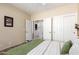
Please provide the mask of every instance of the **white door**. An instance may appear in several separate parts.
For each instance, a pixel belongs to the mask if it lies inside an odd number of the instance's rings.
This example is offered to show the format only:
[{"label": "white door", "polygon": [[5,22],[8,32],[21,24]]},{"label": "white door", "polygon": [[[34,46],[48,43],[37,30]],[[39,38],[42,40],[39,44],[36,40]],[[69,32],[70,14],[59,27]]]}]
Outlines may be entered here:
[{"label": "white door", "polygon": [[26,40],[32,40],[32,21],[30,20],[26,20]]},{"label": "white door", "polygon": [[75,34],[76,34],[75,27],[76,22],[77,18],[76,20],[76,15],[74,14],[68,14],[66,15],[54,16],[53,19],[53,40],[66,41],[74,39],[76,39]]},{"label": "white door", "polygon": [[75,34],[76,36],[76,32],[75,27],[76,21],[77,19],[75,14],[70,14],[72,15],[67,15],[63,16],[63,21],[64,25],[63,23],[63,28],[64,36],[63,34],[64,40],[64,41],[73,40],[71,39],[76,39]]},{"label": "white door", "polygon": [[39,28],[39,38],[42,39],[43,39],[43,23],[42,19],[39,23],[38,30]]},{"label": "white door", "polygon": [[43,39],[46,40],[51,40],[51,18],[44,18],[43,21]]},{"label": "white door", "polygon": [[52,29],[53,27],[53,40],[55,40],[62,41],[63,39],[63,20],[62,16],[54,16],[53,18],[53,22],[52,27],[53,25]]}]

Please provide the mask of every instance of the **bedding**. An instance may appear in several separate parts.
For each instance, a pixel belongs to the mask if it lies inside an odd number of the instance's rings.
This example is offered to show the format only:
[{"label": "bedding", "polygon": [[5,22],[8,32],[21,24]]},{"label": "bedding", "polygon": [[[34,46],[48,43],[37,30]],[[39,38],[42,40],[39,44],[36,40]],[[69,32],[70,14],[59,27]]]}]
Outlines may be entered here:
[{"label": "bedding", "polygon": [[61,50],[61,53],[59,54],[68,54],[70,49],[72,46],[72,42],[71,41],[67,41],[67,43],[66,41]]},{"label": "bedding", "polygon": [[79,39],[76,39],[72,40],[73,45],[70,50],[69,53],[71,55],[79,55]]}]

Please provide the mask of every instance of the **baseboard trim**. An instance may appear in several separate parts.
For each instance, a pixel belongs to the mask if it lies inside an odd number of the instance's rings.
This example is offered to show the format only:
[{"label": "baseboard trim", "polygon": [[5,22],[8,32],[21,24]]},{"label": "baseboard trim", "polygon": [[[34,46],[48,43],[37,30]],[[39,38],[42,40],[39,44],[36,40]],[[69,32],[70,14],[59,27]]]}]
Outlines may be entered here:
[{"label": "baseboard trim", "polygon": [[19,46],[23,44],[26,44],[26,42],[22,42],[24,43],[21,43],[17,45],[4,49],[0,51],[1,52],[5,52],[11,49]]}]

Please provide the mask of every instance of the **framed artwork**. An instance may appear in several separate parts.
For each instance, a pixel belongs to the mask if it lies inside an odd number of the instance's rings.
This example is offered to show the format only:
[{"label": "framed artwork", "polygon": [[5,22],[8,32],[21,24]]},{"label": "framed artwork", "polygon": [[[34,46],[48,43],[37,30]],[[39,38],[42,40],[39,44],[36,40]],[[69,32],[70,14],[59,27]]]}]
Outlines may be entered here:
[{"label": "framed artwork", "polygon": [[13,17],[5,16],[4,17],[4,26],[7,27],[13,27]]}]

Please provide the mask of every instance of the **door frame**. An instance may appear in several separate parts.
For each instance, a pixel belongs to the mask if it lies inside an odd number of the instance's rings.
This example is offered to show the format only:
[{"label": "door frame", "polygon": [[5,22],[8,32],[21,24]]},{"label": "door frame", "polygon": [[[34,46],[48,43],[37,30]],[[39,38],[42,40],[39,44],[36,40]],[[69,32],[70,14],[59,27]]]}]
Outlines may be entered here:
[{"label": "door frame", "polygon": [[51,41],[53,41],[53,16],[51,19]]}]

